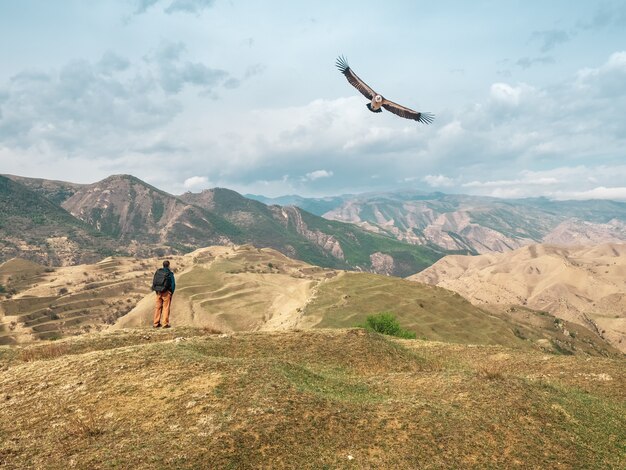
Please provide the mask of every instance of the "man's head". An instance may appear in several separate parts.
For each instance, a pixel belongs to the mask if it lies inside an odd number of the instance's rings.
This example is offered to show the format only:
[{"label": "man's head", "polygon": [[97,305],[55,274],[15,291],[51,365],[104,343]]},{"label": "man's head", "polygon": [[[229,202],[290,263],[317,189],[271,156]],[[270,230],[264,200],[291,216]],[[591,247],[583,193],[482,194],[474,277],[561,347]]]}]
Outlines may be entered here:
[{"label": "man's head", "polygon": [[164,262],[163,260],[163,267],[165,268],[169,268],[170,264],[169,260],[165,260]]}]

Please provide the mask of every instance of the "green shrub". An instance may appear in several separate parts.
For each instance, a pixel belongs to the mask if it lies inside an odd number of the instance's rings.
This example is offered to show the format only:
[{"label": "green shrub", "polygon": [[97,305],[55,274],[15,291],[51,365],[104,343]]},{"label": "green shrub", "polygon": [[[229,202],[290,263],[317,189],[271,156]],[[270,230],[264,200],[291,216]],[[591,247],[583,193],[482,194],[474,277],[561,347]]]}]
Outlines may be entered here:
[{"label": "green shrub", "polygon": [[366,318],[366,324],[357,325],[368,330],[377,332],[382,334],[409,339],[416,339],[416,333],[403,329],[398,322],[393,314],[388,312],[382,312],[375,315],[371,315]]}]

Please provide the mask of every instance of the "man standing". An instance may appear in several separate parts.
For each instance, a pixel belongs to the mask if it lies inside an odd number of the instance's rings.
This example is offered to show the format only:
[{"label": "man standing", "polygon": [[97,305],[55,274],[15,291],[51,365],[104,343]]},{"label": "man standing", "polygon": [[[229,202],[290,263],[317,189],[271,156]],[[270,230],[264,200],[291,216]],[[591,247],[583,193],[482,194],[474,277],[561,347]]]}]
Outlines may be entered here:
[{"label": "man standing", "polygon": [[156,292],[156,305],[153,320],[153,327],[157,328],[161,327],[170,329],[169,320],[171,300],[175,289],[175,280],[173,272],[169,269],[170,263],[167,259],[163,263],[163,268],[158,269],[154,274],[152,286],[152,290]]}]

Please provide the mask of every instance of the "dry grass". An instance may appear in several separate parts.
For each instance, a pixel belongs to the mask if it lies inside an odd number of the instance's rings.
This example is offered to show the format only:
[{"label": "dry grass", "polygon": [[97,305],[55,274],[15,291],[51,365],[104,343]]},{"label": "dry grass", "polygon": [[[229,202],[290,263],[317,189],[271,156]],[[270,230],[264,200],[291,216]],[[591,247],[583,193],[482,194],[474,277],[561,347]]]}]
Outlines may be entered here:
[{"label": "dry grass", "polygon": [[57,358],[66,354],[69,352],[70,348],[69,344],[65,343],[57,343],[53,342],[45,344],[20,349],[18,355],[19,360],[25,362],[31,362],[41,360],[48,360]]},{"label": "dry grass", "polygon": [[505,380],[506,377],[504,368],[502,364],[495,363],[491,363],[478,368],[477,373],[477,377],[487,380],[496,380],[500,381]]},{"label": "dry grass", "polygon": [[128,330],[68,340],[70,352],[53,360],[9,363],[0,373],[0,464],[8,468],[307,468],[623,468],[626,421],[626,366],[623,360],[550,355],[491,346],[469,346],[411,340],[393,340],[361,330],[325,330],[214,335],[200,330],[176,329],[172,331]]}]

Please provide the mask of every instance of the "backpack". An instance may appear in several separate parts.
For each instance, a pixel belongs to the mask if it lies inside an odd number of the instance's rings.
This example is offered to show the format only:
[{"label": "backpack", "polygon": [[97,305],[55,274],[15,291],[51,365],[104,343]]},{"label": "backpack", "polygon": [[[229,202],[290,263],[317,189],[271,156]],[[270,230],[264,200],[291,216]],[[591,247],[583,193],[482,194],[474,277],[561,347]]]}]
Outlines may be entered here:
[{"label": "backpack", "polygon": [[153,280],[152,286],[152,290],[158,292],[171,291],[171,286],[170,271],[164,268],[159,268],[155,273]]}]

